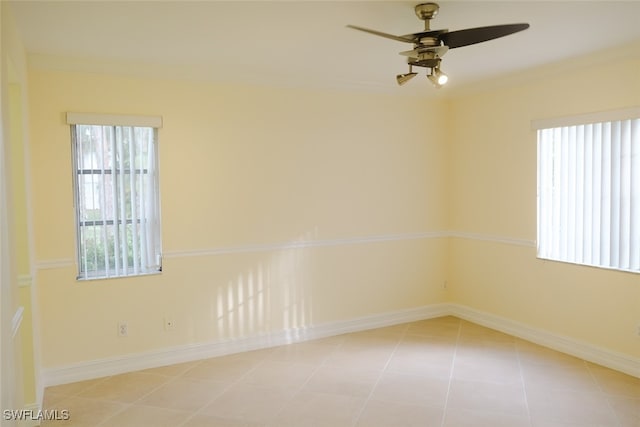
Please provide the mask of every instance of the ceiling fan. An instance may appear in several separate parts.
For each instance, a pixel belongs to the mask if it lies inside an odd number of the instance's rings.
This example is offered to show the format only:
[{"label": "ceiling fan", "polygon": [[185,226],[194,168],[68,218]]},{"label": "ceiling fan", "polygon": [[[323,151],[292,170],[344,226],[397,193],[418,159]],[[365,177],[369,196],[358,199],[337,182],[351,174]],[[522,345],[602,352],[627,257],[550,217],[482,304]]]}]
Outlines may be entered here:
[{"label": "ceiling fan", "polygon": [[430,30],[430,20],[436,16],[439,10],[439,4],[430,2],[416,5],[415,12],[418,18],[424,21],[424,31],[400,36],[389,34],[383,32],[353,25],[347,25],[347,27],[397,41],[414,44],[413,50],[405,51],[399,54],[408,57],[409,73],[396,75],[396,80],[400,86],[418,74],[413,71],[413,66],[425,67],[429,69],[428,79],[438,88],[445,84],[448,80],[448,76],[439,69],[443,55],[450,49],[466,46],[487,41],[509,35],[529,28],[529,23],[522,23],[499,25],[465,29],[456,31],[440,30]]}]

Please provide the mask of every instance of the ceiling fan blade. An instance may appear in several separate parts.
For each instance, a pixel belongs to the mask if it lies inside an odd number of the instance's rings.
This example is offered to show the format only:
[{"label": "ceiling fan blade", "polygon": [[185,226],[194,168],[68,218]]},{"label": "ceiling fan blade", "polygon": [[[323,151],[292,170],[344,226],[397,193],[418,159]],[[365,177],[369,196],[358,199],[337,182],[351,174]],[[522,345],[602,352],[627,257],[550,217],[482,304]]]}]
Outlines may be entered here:
[{"label": "ceiling fan blade", "polygon": [[525,23],[519,23],[517,24],[511,24],[491,26],[467,29],[450,32],[440,35],[439,38],[442,42],[450,48],[456,48],[483,42],[509,35],[529,28],[529,24]]},{"label": "ceiling fan blade", "polygon": [[382,37],[398,41],[410,43],[414,43],[415,39],[384,33],[379,31],[366,28],[352,25],[347,25],[347,27],[353,29],[365,32]]}]

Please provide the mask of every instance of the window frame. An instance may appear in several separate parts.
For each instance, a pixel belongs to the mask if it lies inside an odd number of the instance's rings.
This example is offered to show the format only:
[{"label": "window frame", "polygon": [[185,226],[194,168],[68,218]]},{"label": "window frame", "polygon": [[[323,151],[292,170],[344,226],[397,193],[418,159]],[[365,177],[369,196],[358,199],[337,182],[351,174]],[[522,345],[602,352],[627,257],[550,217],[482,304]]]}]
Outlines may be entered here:
[{"label": "window frame", "polygon": [[[600,215],[608,217],[623,205],[620,201],[626,194],[622,190],[628,190],[630,198],[628,210],[632,222],[638,206],[637,202],[640,192],[640,160],[634,160],[636,156],[640,156],[640,135],[638,131],[640,120],[640,106],[621,109],[555,118],[536,120],[532,121],[532,130],[536,130],[537,158],[536,170],[537,174],[536,231],[537,235],[536,246],[536,256],[540,259],[632,273],[640,274],[640,263],[636,254],[640,249],[640,242],[631,239],[633,234],[629,236],[628,247],[624,247],[624,251],[631,251],[628,265],[619,256],[610,259],[607,252],[602,252],[603,247],[619,249],[625,242],[626,234],[619,232],[614,236],[608,236],[607,245],[602,246],[598,237],[588,240],[589,233],[597,227],[601,229],[604,220]],[[560,220],[558,227],[565,226],[571,232],[572,227],[577,229],[576,224],[570,225],[572,219],[579,223],[585,219],[591,228],[585,231],[584,226],[577,235],[588,249],[595,247],[601,254],[586,256],[571,252],[571,248],[562,247],[559,251],[548,242],[543,248],[543,232],[553,233],[553,239],[567,239],[565,230],[542,230],[544,224],[543,215],[551,215],[550,210],[542,207],[542,198],[548,196],[549,191],[541,181],[549,179],[549,173],[560,161],[569,162],[576,161],[574,166],[561,165],[565,168],[561,179],[557,171],[551,172],[557,175],[550,180],[560,181],[567,174],[572,173],[565,169],[575,167],[589,183],[577,182],[575,187],[578,201],[582,197],[593,202],[588,214]],[[605,143],[612,143],[600,152],[591,151],[577,144],[571,153],[575,157],[569,157],[564,153],[551,164],[541,165],[544,156],[541,146],[544,132],[576,132],[579,137],[570,134],[573,143],[586,145],[600,143],[605,147]],[[618,179],[622,169],[599,169],[598,163],[587,164],[585,160],[581,163],[573,158],[580,159],[580,156],[586,156],[607,166],[624,163],[633,169],[624,172],[629,174],[628,188],[622,185],[604,189],[599,187]],[[625,122],[629,122],[628,153],[622,149]],[[619,134],[613,129],[610,134],[602,133],[602,140],[596,130],[607,126],[614,127],[619,126]],[[631,224],[635,233],[640,226],[640,217]],[[600,156],[607,154],[611,156],[608,164],[599,156],[596,160],[594,153]],[[564,134],[561,138],[562,142],[555,142],[544,141],[551,144],[567,144]],[[562,193],[551,190],[555,197],[570,194],[566,192]],[[620,227],[621,220],[616,217],[614,227]],[[611,201],[607,203],[598,200],[609,197]],[[610,142],[614,135],[618,137],[618,142]],[[597,212],[595,210],[596,206],[602,209]],[[602,210],[603,205],[609,209]],[[595,187],[591,188],[592,183]]]},{"label": "window frame", "polygon": [[[162,126],[162,116],[141,116],[83,113],[66,113],[66,122],[70,125],[72,158],[73,192],[76,263],[77,273],[76,280],[80,281],[127,278],[157,274],[162,273],[162,230],[159,167],[159,130]],[[95,219],[86,220],[81,217],[81,200],[82,194],[80,176],[85,175],[100,176],[104,179],[104,175],[125,176],[139,171],[132,164],[125,169],[119,168],[117,172],[105,168],[103,163],[99,169],[82,169],[78,156],[77,126],[95,126],[112,129],[115,144],[116,127],[122,130],[130,128],[132,133],[138,128],[150,128],[153,148],[152,178],[153,204],[151,208],[154,213],[150,218],[140,214],[133,217],[122,217]],[[135,266],[129,264],[126,259],[116,275],[116,268],[85,270],[86,242],[83,238],[83,227],[97,226],[104,227],[118,225],[140,224],[150,219],[154,222],[150,230],[153,235],[152,239],[155,244],[143,254],[141,252],[139,261],[134,261]],[[155,263],[147,264],[143,263],[143,255],[155,259]],[[127,259],[130,255],[127,243],[123,241],[127,250],[121,255]],[[121,201],[122,192],[113,192],[115,200]],[[149,167],[140,167],[140,173],[149,173]],[[102,256],[109,257],[111,251],[105,249]],[[134,239],[141,241],[136,230]],[[126,188],[134,184],[129,179]],[[105,238],[110,235],[107,231],[103,231]],[[112,183],[112,189],[118,188],[116,183]],[[113,228],[112,233],[121,233]],[[128,232],[124,231],[125,239]],[[103,243],[106,248],[109,243]]]}]

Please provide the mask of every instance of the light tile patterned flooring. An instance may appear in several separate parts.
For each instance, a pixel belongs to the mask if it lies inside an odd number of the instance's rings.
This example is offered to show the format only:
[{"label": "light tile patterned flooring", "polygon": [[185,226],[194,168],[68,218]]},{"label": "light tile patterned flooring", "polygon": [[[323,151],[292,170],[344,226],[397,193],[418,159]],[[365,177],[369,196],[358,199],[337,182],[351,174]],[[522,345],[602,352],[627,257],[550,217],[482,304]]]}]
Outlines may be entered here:
[{"label": "light tile patterned flooring", "polygon": [[45,408],[70,410],[70,421],[47,421],[42,426],[159,427],[247,426],[310,427],[498,426],[514,427],[523,426],[640,426],[640,379],[636,378],[452,317],[444,317],[234,355],[46,388]]}]

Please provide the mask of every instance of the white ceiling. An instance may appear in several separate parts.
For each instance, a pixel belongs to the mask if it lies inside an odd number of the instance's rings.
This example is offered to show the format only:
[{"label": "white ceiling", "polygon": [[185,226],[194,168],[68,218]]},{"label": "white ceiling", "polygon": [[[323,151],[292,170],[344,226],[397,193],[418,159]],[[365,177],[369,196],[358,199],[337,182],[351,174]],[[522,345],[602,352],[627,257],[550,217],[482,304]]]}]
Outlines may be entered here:
[{"label": "white ceiling", "polygon": [[[59,68],[206,79],[216,81],[325,88],[357,88],[376,91],[435,92],[426,79],[416,79],[397,89],[394,76],[407,71],[406,59],[397,52],[411,49],[411,45],[348,29],[345,24],[353,24],[399,35],[421,31],[424,25],[414,14],[413,8],[417,1],[184,1],[21,1],[11,2],[12,12],[33,65]],[[487,25],[528,22],[532,27],[523,32],[484,43],[451,50],[444,57],[442,69],[450,75],[450,85],[455,87],[576,57],[640,42],[640,1],[563,1],[450,1],[440,1],[440,12],[432,23],[432,29],[456,30]]]}]

